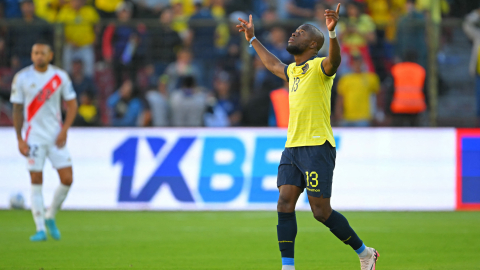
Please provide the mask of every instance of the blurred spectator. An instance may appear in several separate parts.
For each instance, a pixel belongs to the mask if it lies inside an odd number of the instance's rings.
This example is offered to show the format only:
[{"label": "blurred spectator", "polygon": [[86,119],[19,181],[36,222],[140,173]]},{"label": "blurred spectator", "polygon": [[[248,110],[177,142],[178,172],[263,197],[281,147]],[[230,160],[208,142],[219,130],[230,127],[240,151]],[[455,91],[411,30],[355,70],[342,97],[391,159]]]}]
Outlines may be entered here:
[{"label": "blurred spectator", "polygon": [[415,50],[418,56],[418,63],[424,67],[426,67],[427,59],[426,32],[425,34],[425,20],[424,15],[415,9],[415,0],[408,0],[406,4],[407,13],[403,16],[401,18],[397,26],[397,38],[395,50],[395,55],[397,59],[404,59],[408,51]]},{"label": "blurred spectator", "polygon": [[165,8],[170,4],[170,0],[133,0],[136,5],[137,9],[138,17],[143,18],[158,18],[158,17],[163,10]]},{"label": "blurred spectator", "polygon": [[271,7],[270,7],[265,11],[263,12],[261,18],[263,23],[267,26],[271,25],[279,20],[279,18],[277,14],[277,10],[275,8]]},{"label": "blurred spectator", "polygon": [[73,59],[77,58],[81,58],[84,64],[84,73],[89,76],[93,76],[94,70],[94,64],[95,58],[93,44],[95,40],[96,36],[94,29],[94,25],[100,20],[97,12],[93,7],[85,5],[85,0],[71,0],[70,5],[63,6],[58,15],[57,22],[64,23],[65,25],[65,33],[66,43],[64,44],[63,59],[63,67],[67,72],[71,72],[71,64]]},{"label": "blurred spectator", "polygon": [[150,47],[151,55],[150,60],[155,63],[155,72],[158,76],[162,74],[170,63],[174,62],[176,53],[181,49],[182,40],[177,32],[172,29],[173,16],[173,12],[169,7],[163,10],[160,16],[160,26],[149,27],[149,33],[151,41]]},{"label": "blurred spectator", "polygon": [[336,108],[336,119],[340,121],[340,126],[351,127],[366,127],[370,125],[370,121],[372,118],[372,108],[371,99],[372,94],[377,94],[380,89],[380,81],[377,74],[369,72],[365,72],[362,70],[363,62],[361,56],[354,56],[352,59],[352,65],[353,73],[345,75],[339,80],[337,90],[338,94]]},{"label": "blurred spectator", "polygon": [[35,16],[35,7],[32,0],[25,0],[21,2],[22,19],[22,23],[12,24],[8,29],[8,34],[7,38],[9,55],[19,59],[21,68],[31,64],[31,50],[34,43],[41,39],[46,41],[52,44],[53,38],[53,29],[44,20],[40,19]]},{"label": "blurred spectator", "polygon": [[206,107],[206,95],[197,88],[195,84],[195,78],[192,76],[184,76],[181,81],[181,87],[173,92],[170,99],[172,116],[172,125],[178,127],[197,127],[202,126],[203,121],[202,117]]},{"label": "blurred spectator", "polygon": [[[368,71],[373,72],[375,71],[374,66],[369,51],[368,45],[375,42],[375,26],[371,18],[366,14],[362,13],[358,4],[354,2],[350,2],[347,6],[347,18],[339,24],[340,35],[339,35],[343,52],[348,54],[351,56],[360,54],[368,68]],[[352,59],[347,59],[351,61]]]},{"label": "blurred spectator", "polygon": [[121,0],[95,0],[95,6],[101,18],[107,19],[111,19],[115,18],[115,12],[120,5],[125,1]]},{"label": "blurred spectator", "polygon": [[274,90],[270,92],[270,100],[272,104],[272,109],[269,115],[269,126],[274,126],[282,128],[287,128],[289,120],[289,83],[285,80],[283,87]]},{"label": "blurred spectator", "polygon": [[172,0],[171,3],[172,7],[173,15],[172,29],[179,33],[179,34],[184,41],[188,44],[190,44],[191,40],[188,29],[188,16],[184,14],[182,1],[180,0]]},{"label": "blurred spectator", "polygon": [[[323,33],[324,37],[326,37],[323,45],[318,54],[320,56],[324,57],[328,55],[329,49],[329,45],[330,43],[328,39],[328,31],[329,31],[326,25],[326,19],[324,15],[327,8],[324,4],[320,2],[315,5],[314,14],[314,20],[308,23],[313,25],[316,27]],[[339,37],[340,33],[337,26],[336,32]]]},{"label": "blurred spectator", "polygon": [[209,9],[202,6],[202,0],[194,0],[195,4],[195,12],[189,20],[189,27],[192,34],[192,42],[191,47],[195,62],[200,69],[201,75],[198,84],[211,89],[211,86],[215,70],[216,58],[214,40],[215,42],[215,34],[216,28],[214,24],[214,18]]},{"label": "blurred spectator", "polygon": [[271,7],[270,2],[272,1],[266,0],[255,0],[257,1],[253,1],[253,11],[256,16],[262,18],[265,12],[267,12]]},{"label": "blurred spectator", "polygon": [[143,112],[143,105],[141,100],[138,96],[139,92],[131,80],[126,80],[117,91],[110,96],[107,101],[107,105],[110,110],[110,122],[112,126],[118,126],[116,127],[125,126],[138,126]]},{"label": "blurred spectator", "polygon": [[281,27],[277,26],[272,28],[269,33],[269,38],[267,43],[266,41],[265,47],[273,54],[284,63],[288,64],[293,62],[293,58],[291,54],[287,52],[286,48],[288,39],[286,31]]},{"label": "blurred spectator", "polygon": [[316,0],[290,0],[287,5],[287,9],[290,18],[303,19],[310,18],[314,16],[313,12],[315,5]]},{"label": "blurred spectator", "polygon": [[417,0],[416,5],[419,10],[427,12],[428,16],[431,16],[432,19],[435,24],[439,24],[441,22],[442,18],[442,14],[448,14],[450,10],[449,1],[445,0]]},{"label": "blurred spectator", "polygon": [[237,11],[246,12],[251,12],[253,9],[254,11],[254,4],[252,4],[258,0],[251,0],[233,1],[229,0],[228,2],[227,0],[226,7],[227,13],[230,14]]},{"label": "blurred spectator", "polygon": [[[5,40],[5,37],[3,37],[4,34],[0,32],[0,67],[7,66],[8,66],[8,58],[7,53],[8,47],[7,40]],[[5,27],[4,30],[6,30]]]},{"label": "blurred spectator", "polygon": [[111,24],[105,29],[102,40],[103,40],[102,48],[104,59],[113,63],[114,74],[116,81],[116,87],[119,87],[122,81],[125,80],[125,76],[134,81],[136,81],[137,72],[145,60],[146,52],[146,44],[145,40],[146,32],[146,27],[142,24],[137,25],[136,27],[130,24],[133,8],[132,4],[128,2],[124,2],[117,9],[116,13],[118,21],[122,24],[118,25]]},{"label": "blurred spectator", "polygon": [[211,0],[211,13],[214,18],[217,22],[217,25],[215,31],[215,41],[214,39],[215,48],[220,51],[223,52],[229,41],[230,37],[229,25],[225,22],[226,18],[225,1],[227,0]]},{"label": "blurred spectator", "polygon": [[472,50],[469,67],[470,74],[475,77],[475,81],[476,101],[476,105],[477,125],[480,126],[480,30],[479,26],[480,20],[480,9],[476,9],[467,15],[463,24],[463,29],[467,36],[473,41],[473,45]]},{"label": "blurred spectator", "polygon": [[57,18],[57,15],[59,10],[61,6],[60,4],[64,4],[64,0],[34,0],[35,8],[35,12],[38,17],[45,20],[50,23],[54,23]]},{"label": "blurred spectator", "polygon": [[214,86],[215,102],[212,102],[206,112],[204,117],[205,121],[205,125],[209,127],[219,127],[238,126],[240,123],[242,117],[241,112],[240,103],[239,99],[232,94],[230,90],[230,79],[228,73],[222,71],[217,77],[214,82]]},{"label": "blurred spectator", "polygon": [[419,126],[419,114],[425,111],[426,107],[424,89],[426,74],[425,68],[415,62],[417,61],[417,55],[415,51],[410,51],[406,53],[405,61],[394,65],[391,71],[394,83],[393,98],[390,107],[392,114],[392,124],[395,126]]},{"label": "blurred spectator", "polygon": [[170,108],[168,99],[168,95],[167,86],[168,76],[164,75],[159,79],[157,89],[152,89],[146,93],[145,97],[150,107],[152,121],[151,122],[151,126],[169,126],[170,121],[169,120],[170,115],[169,112]]},{"label": "blurred spectator", "polygon": [[3,18],[7,19],[20,18],[22,17],[22,13],[20,7],[20,3],[24,1],[21,0],[0,0],[0,8],[2,8],[3,12]]},{"label": "blurred spectator", "polygon": [[74,122],[74,126],[100,126],[100,120],[98,108],[94,104],[94,98],[93,93],[89,92],[83,92],[79,97],[79,102],[78,113]]},{"label": "blurred spectator", "polygon": [[88,93],[88,95],[94,98],[97,96],[97,89],[92,77],[90,77],[84,74],[84,67],[83,63],[81,59],[74,59],[72,65],[72,71],[70,75],[72,81],[72,85],[77,95],[77,98],[80,105],[80,98],[83,93]]},{"label": "blurred spectator", "polygon": [[177,61],[172,63],[166,68],[165,73],[168,77],[168,86],[167,88],[169,93],[173,92],[173,90],[178,89],[180,86],[181,81],[180,78],[186,76],[192,76],[195,78],[195,82],[200,78],[200,72],[196,65],[192,64],[192,56],[191,52],[185,49],[181,49],[177,54]]},{"label": "blurred spectator", "polygon": [[274,75],[269,71],[266,68],[257,55],[254,60],[254,66],[253,91],[254,94],[259,94],[268,95],[271,89],[275,89],[283,85],[283,81]]}]

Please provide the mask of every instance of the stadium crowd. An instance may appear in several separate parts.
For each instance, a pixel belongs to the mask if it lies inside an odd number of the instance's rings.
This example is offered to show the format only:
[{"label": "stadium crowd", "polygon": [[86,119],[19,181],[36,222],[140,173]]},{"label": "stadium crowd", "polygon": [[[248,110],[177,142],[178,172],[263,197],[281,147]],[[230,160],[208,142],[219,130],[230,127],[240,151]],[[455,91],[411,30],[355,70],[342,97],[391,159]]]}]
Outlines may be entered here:
[{"label": "stadium crowd", "polygon": [[[35,41],[43,38],[52,44],[63,68],[69,72],[79,103],[78,115],[75,126],[204,126],[213,127],[242,126],[285,126],[285,119],[288,115],[288,86],[268,71],[234,27],[238,17],[244,18],[253,13],[257,36],[273,54],[285,63],[293,63],[293,58],[286,50],[288,36],[302,23],[309,22],[326,33],[324,10],[342,2],[341,21],[337,32],[342,48],[342,65],[338,72],[332,100],[332,124],[339,126],[414,126],[419,125],[419,117],[426,109],[424,90],[428,54],[425,29],[426,15],[440,21],[443,16],[462,17],[478,6],[478,1],[441,0],[435,9],[435,0],[193,0],[1,0],[0,59],[0,125],[11,125],[8,101],[11,83],[15,73],[30,63],[30,50]],[[410,81],[403,74],[405,68],[415,73],[414,86],[418,91],[412,94],[395,92],[398,85]],[[247,71],[249,98],[241,96],[241,87],[245,82],[242,77]],[[328,38],[319,55],[328,55]],[[253,64],[244,68],[245,52]],[[405,103],[401,96],[409,95],[410,103]],[[407,67],[401,63],[416,64]],[[450,11],[450,6],[459,7]]]}]

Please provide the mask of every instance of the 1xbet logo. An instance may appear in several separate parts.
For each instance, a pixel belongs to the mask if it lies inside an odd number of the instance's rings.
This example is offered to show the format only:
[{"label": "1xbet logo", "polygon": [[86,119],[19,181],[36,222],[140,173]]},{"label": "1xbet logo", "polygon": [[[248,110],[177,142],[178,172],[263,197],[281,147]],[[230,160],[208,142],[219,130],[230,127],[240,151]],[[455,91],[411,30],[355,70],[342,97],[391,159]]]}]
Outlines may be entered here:
[{"label": "1xbet logo", "polygon": [[[179,137],[169,152],[165,146],[165,139],[158,137],[146,137],[145,139],[137,137],[129,137],[113,151],[113,164],[120,164],[122,168],[120,177],[119,202],[150,202],[163,185],[168,185],[174,197],[180,202],[195,202],[194,198],[185,178],[180,169],[179,165],[186,154],[196,140],[201,140],[202,146],[198,159],[187,161],[199,164],[198,185],[198,194],[203,202],[212,203],[223,203],[230,202],[238,198],[248,186],[248,202],[257,203],[275,203],[278,199],[278,191],[275,184],[273,188],[264,183],[266,177],[276,177],[280,158],[272,159],[272,151],[278,153],[284,149],[286,137],[256,137],[253,143],[247,144],[238,137]],[[165,158],[156,167],[141,189],[133,195],[133,182],[135,170],[138,162],[137,157],[138,145],[140,140],[146,140],[154,158],[164,149]],[[213,182],[214,177],[220,175],[230,177],[230,184],[221,188],[216,188]],[[219,152],[229,152],[231,158],[227,160],[219,160],[215,155]],[[247,146],[251,147],[252,155],[247,159]],[[338,148],[338,138],[336,138]]]}]

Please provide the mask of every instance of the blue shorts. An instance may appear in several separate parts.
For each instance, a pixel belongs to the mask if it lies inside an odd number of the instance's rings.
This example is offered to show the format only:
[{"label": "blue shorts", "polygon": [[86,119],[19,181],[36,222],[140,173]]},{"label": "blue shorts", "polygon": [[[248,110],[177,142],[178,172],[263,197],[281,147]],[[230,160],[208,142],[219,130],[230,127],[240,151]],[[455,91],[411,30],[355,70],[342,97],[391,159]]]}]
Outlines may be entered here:
[{"label": "blue shorts", "polygon": [[303,190],[305,187],[309,196],[329,198],[331,197],[333,173],[335,165],[336,154],[336,150],[327,140],[323,145],[298,147],[287,148],[283,151],[278,169],[277,186],[286,185],[294,185],[299,187]]}]

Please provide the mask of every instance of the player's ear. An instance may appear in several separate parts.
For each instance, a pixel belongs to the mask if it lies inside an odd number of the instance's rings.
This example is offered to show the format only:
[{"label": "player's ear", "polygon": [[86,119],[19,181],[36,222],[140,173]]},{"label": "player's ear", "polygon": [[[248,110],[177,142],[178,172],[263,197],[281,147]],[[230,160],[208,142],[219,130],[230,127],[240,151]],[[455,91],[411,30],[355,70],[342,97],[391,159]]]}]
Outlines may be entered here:
[{"label": "player's ear", "polygon": [[317,45],[317,42],[313,41],[312,41],[309,47],[312,49],[316,49]]}]

